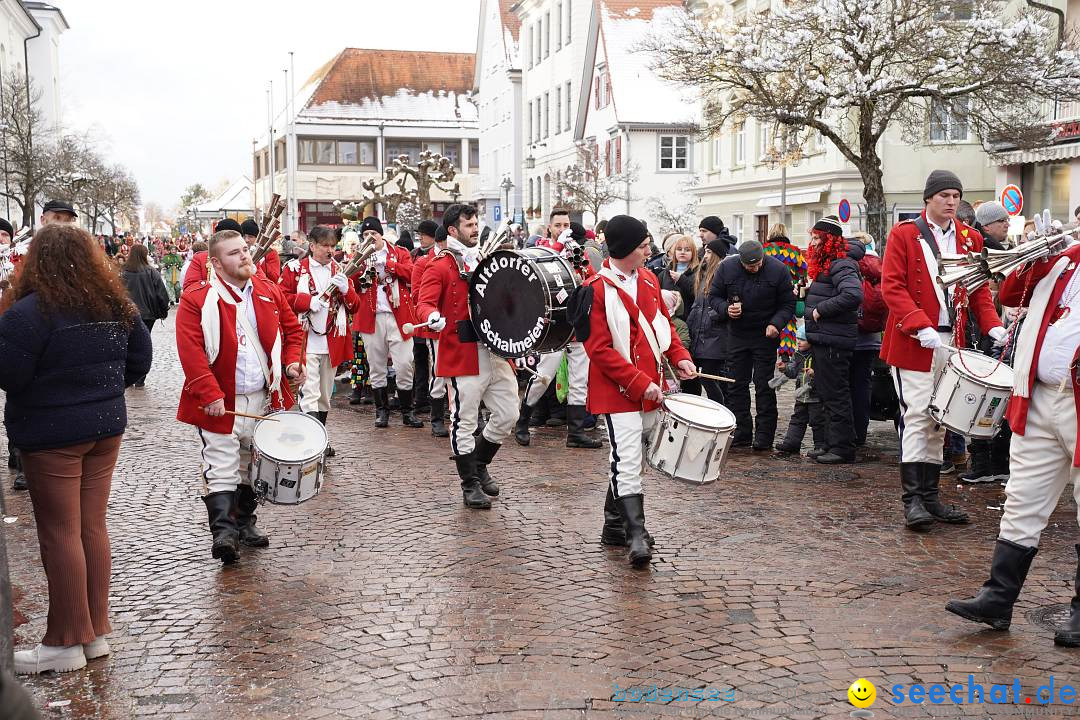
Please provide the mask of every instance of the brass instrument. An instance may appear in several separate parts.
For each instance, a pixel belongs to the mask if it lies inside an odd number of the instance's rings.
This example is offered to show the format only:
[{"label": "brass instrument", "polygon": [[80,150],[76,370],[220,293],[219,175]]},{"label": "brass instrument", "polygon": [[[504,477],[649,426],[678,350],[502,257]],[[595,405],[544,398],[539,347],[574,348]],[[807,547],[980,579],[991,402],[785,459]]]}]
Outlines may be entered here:
[{"label": "brass instrument", "polygon": [[492,253],[500,249],[505,245],[510,244],[512,247],[512,241],[510,237],[510,222],[505,219],[499,227],[493,232],[488,237],[484,244],[480,247],[477,258],[477,265],[482,260]]},{"label": "brass instrument", "polygon": [[[363,240],[352,257],[342,268],[341,272],[351,279],[363,270],[365,274],[361,281],[361,290],[366,290],[370,285],[371,281],[370,276],[374,271],[374,266],[369,264],[368,259],[375,253],[374,240]],[[335,284],[331,283],[316,297],[327,302],[338,289]]]},{"label": "brass instrument", "polygon": [[1066,232],[1038,237],[1015,248],[1007,250],[997,250],[985,248],[979,253],[969,252],[964,255],[942,255],[938,265],[940,269],[937,281],[944,289],[959,285],[964,287],[969,294],[974,292],[992,280],[1000,280],[1027,264],[1058,254],[1076,239],[1075,235],[1080,229],[1074,229]]},{"label": "brass instrument", "polygon": [[275,193],[271,200],[270,206],[264,218],[255,243],[255,248],[252,254],[252,262],[257,263],[268,253],[274,243],[281,237],[280,226],[280,217],[286,207],[286,203],[279,194]]}]

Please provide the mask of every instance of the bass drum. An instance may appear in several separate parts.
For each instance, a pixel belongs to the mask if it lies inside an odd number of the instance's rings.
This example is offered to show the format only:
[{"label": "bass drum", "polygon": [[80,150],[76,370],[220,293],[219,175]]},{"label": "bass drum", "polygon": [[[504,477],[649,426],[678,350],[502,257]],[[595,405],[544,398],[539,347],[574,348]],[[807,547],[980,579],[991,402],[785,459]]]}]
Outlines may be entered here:
[{"label": "bass drum", "polygon": [[529,248],[522,250],[505,250],[492,253],[479,263],[471,276],[469,294],[470,319],[478,339],[495,354],[505,358],[520,358],[532,353],[546,353],[562,350],[573,337],[573,328],[566,315],[566,303],[579,282],[571,264],[560,255],[547,248]]}]

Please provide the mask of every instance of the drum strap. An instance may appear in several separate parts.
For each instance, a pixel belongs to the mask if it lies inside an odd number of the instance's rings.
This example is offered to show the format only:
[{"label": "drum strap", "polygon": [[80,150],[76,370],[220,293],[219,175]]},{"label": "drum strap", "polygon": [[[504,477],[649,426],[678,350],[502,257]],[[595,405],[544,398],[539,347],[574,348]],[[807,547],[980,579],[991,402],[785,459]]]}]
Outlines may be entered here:
[{"label": "drum strap", "polygon": [[[918,229],[923,240],[929,248],[935,262],[935,270],[939,267],[940,259],[940,249],[936,239],[925,218],[921,215],[915,219],[914,223]],[[947,310],[951,325],[955,328],[956,318],[956,312],[951,300],[950,294],[947,288],[939,288],[935,281],[934,288]],[[938,325],[938,318],[933,318],[934,325]]]},{"label": "drum strap", "polygon": [[[608,274],[610,270],[606,267],[601,270],[600,275],[604,282],[612,288],[620,299],[626,312],[636,311],[637,320],[638,324],[646,338],[654,355],[658,368],[661,368],[661,361],[663,356],[653,328],[650,322],[645,318],[643,313],[633,300],[628,296]],[[662,368],[659,375],[663,376]],[[628,362],[632,362],[628,356]]]}]

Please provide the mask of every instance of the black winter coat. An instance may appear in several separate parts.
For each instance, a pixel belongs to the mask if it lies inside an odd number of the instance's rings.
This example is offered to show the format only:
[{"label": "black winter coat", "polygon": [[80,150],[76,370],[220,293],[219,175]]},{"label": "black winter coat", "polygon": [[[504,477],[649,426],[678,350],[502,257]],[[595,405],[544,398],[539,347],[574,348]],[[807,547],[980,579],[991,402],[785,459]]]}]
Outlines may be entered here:
[{"label": "black winter coat", "polygon": [[704,293],[695,300],[686,319],[691,339],[689,350],[695,360],[705,359],[716,360],[726,359],[728,352],[729,327],[727,322],[710,306],[708,295]]},{"label": "black winter coat", "polygon": [[[720,317],[725,318],[730,330],[730,348],[741,347],[765,337],[765,329],[769,324],[780,330],[794,317],[796,303],[789,269],[780,261],[767,255],[757,273],[749,273],[741,264],[739,256],[735,255],[723,260],[715,272],[709,292],[709,305]],[[728,308],[737,296],[742,303],[742,313],[739,319],[731,319],[728,315]]]},{"label": "black winter coat", "polygon": [[662,268],[656,272],[662,290],[674,290],[679,292],[682,298],[682,307],[677,316],[685,319],[695,301],[693,273],[684,272],[677,281],[670,276],[670,262]]},{"label": "black winter coat", "polygon": [[[851,241],[847,257],[832,261],[828,272],[819,274],[808,287],[805,303],[805,328],[807,340],[813,345],[827,346],[848,350],[854,349],[858,335],[858,316],[863,300],[862,278],[858,268],[858,262],[866,253],[861,243]],[[815,321],[812,314],[816,308],[820,316],[820,320]]]},{"label": "black winter coat", "polygon": [[158,271],[152,268],[146,268],[138,272],[122,271],[122,277],[131,298],[139,310],[141,317],[144,321],[166,319],[168,315],[170,300],[164,284]]}]

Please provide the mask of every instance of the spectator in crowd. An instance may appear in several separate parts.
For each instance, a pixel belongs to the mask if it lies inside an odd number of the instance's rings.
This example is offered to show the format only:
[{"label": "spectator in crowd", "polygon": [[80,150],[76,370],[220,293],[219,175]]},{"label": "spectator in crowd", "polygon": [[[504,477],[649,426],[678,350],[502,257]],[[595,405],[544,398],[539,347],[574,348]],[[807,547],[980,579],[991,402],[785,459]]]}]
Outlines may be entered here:
[{"label": "spectator in crowd", "polygon": [[[158,271],[150,266],[147,261],[147,247],[141,244],[135,244],[132,248],[123,268],[121,275],[131,297],[139,311],[140,316],[147,328],[148,332],[152,330],[155,321],[167,319],[170,304],[168,294],[163,281]],[[141,388],[144,384],[145,376],[135,379],[134,385]]]},{"label": "spectator in crowd", "polygon": [[705,216],[699,224],[699,231],[700,245],[707,248],[714,240],[721,239],[725,244],[726,249],[725,256],[734,254],[737,244],[737,239],[731,236],[724,224],[718,216]]},{"label": "spectator in crowd", "polygon": [[[716,312],[709,303],[709,289],[716,273],[726,255],[726,243],[717,238],[705,250],[704,256],[693,274],[694,300],[687,316],[690,340],[687,346],[697,367],[707,374],[725,376],[727,369],[728,341],[728,319]],[[724,403],[724,391],[720,382],[714,380],[698,379],[708,397],[716,402]],[[683,389],[687,388],[687,382],[683,380]]]},{"label": "spectator in crowd", "polygon": [[110,653],[105,637],[110,631],[108,604],[111,560],[105,517],[112,475],[126,424],[125,386],[149,372],[152,353],[149,334],[119,277],[113,272],[90,234],[75,225],[50,225],[38,230],[12,289],[4,295],[0,323],[0,386],[7,394],[5,425],[14,445],[19,449],[28,481],[49,593],[49,611],[45,635],[37,648],[15,652],[15,671],[23,674],[80,669],[90,660]]},{"label": "spectator in crowd", "polygon": [[807,427],[811,428],[814,448],[807,456],[814,460],[827,452],[826,429],[827,423],[821,398],[814,388],[813,367],[810,344],[806,340],[805,325],[799,325],[796,332],[797,351],[789,356],[780,353],[777,362],[777,370],[781,373],[771,381],[776,389],[791,379],[796,380],[795,403],[784,438],[775,447],[781,455],[799,455]]},{"label": "spectator in crowd", "polygon": [[1000,202],[994,201],[989,201],[980,204],[975,214],[975,229],[979,231],[983,237],[984,247],[999,250],[1004,250],[1010,222],[1008,213]]},{"label": "spectator in crowd", "polygon": [[765,254],[782,262],[789,270],[797,300],[795,317],[781,330],[779,356],[790,356],[795,352],[797,343],[796,336],[797,320],[803,316],[804,299],[807,281],[807,264],[803,251],[790,242],[786,225],[778,222],[770,229],[768,239],[764,247]]},{"label": "spectator in crowd", "polygon": [[866,442],[871,412],[873,381],[873,369],[880,353],[882,332],[887,318],[888,311],[880,291],[881,262],[874,249],[874,239],[867,232],[854,232],[849,242],[862,244],[864,255],[858,262],[863,288],[863,301],[858,320],[858,333],[852,357],[849,378],[850,383],[855,446],[863,446]]},{"label": "spectator in crowd", "polygon": [[677,233],[668,236],[665,240],[665,266],[657,273],[662,290],[677,290],[682,296],[681,310],[678,316],[684,318],[694,303],[694,279],[700,261],[696,246],[691,236]]},{"label": "spectator in crowd", "polygon": [[[765,256],[762,244],[755,240],[746,240],[741,244],[737,255],[724,260],[714,276],[709,295],[710,305],[719,316],[728,318],[729,332],[729,365],[734,381],[726,394],[728,408],[736,415],[737,426],[733,442],[734,447],[752,446],[754,450],[763,451],[772,449],[778,417],[775,390],[768,385],[773,375],[781,330],[793,317],[796,303],[789,271],[781,261]],[[756,420],[751,416],[749,388],[752,379],[755,386]]]}]

